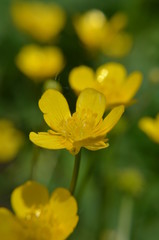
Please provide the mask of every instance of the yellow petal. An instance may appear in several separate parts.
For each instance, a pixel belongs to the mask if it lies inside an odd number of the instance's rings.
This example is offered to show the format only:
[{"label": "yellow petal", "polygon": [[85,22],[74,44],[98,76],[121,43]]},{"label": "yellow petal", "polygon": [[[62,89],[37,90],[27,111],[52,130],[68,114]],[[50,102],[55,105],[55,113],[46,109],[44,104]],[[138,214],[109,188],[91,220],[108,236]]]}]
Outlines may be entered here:
[{"label": "yellow petal", "polygon": [[116,124],[119,120],[124,111],[124,107],[125,106],[121,105],[120,106],[113,108],[110,113],[106,116],[98,133],[99,134],[104,135],[112,129]]},{"label": "yellow petal", "polygon": [[89,146],[85,146],[85,148],[89,150],[94,151],[108,147],[109,147],[109,143],[105,143],[104,141],[99,141],[101,142],[98,142],[94,144]]},{"label": "yellow petal", "polygon": [[156,123],[155,125],[155,120],[149,117],[145,117],[143,118],[139,121],[139,125],[140,129],[144,132],[153,140],[158,143],[159,143],[159,126],[158,128]]},{"label": "yellow petal", "polygon": [[121,33],[116,34],[111,41],[109,45],[103,46],[103,50],[105,54],[111,57],[122,57],[128,54],[132,47],[133,41],[131,35],[124,32],[119,32]]},{"label": "yellow petal", "polygon": [[66,100],[62,94],[55,90],[51,89],[46,91],[45,92],[39,101],[39,105],[40,109],[44,114],[44,118],[47,124],[54,130],[58,131],[59,127],[59,125],[62,121],[67,119],[71,116],[68,104]]},{"label": "yellow petal", "polygon": [[105,98],[103,94],[93,89],[86,89],[82,91],[77,100],[76,107],[76,112],[79,112],[77,113],[82,114],[83,110],[87,110],[96,115],[96,122],[98,123],[102,117],[104,113],[106,104],[106,102]]},{"label": "yellow petal", "polygon": [[108,63],[101,66],[97,69],[96,74],[97,81],[100,83],[111,84],[113,86],[120,85],[125,79],[127,73],[125,67],[122,65],[118,63],[110,62],[112,63]]},{"label": "yellow petal", "polygon": [[142,75],[141,73],[136,71],[136,72],[131,73],[128,77],[123,86],[121,90],[121,95],[123,100],[123,104],[125,101],[125,103],[131,100],[134,96],[138,90],[141,84],[142,80]]},{"label": "yellow petal", "polygon": [[128,22],[128,18],[127,15],[121,12],[117,12],[119,13],[114,14],[109,21],[110,27],[117,32],[121,30],[126,26]]},{"label": "yellow petal", "polygon": [[65,239],[72,233],[74,229],[77,224],[78,220],[77,211],[77,204],[75,199],[70,193],[68,190],[61,188],[59,188],[54,191],[50,200],[50,204],[52,209],[52,211],[56,220],[53,225],[53,239],[59,240],[64,239]]},{"label": "yellow petal", "polygon": [[10,161],[14,159],[23,143],[24,139],[22,133],[16,129],[11,121],[4,119],[0,119],[0,162],[4,163]]},{"label": "yellow petal", "polygon": [[104,37],[107,29],[107,20],[103,12],[95,9],[88,11],[82,15],[77,17],[75,20],[75,29],[78,35],[81,40],[88,48],[93,49],[97,49],[99,48]]},{"label": "yellow petal", "polygon": [[94,85],[95,76],[94,71],[90,68],[86,66],[80,66],[75,68],[70,72],[69,77],[69,83],[71,87],[77,94],[79,93],[86,88],[92,88]]},{"label": "yellow petal", "polygon": [[23,239],[23,236],[21,234],[21,229],[20,224],[14,215],[8,210],[4,208],[0,208],[0,239],[5,240],[18,240]]},{"label": "yellow petal", "polygon": [[43,132],[40,132],[37,134],[33,132],[31,132],[29,136],[30,140],[35,144],[40,147],[48,149],[62,149],[67,148],[67,144],[66,139],[62,136]]},{"label": "yellow petal", "polygon": [[44,205],[48,203],[49,197],[48,191],[47,188],[40,184],[33,181],[29,181],[25,183],[25,184],[18,187],[14,190],[11,196],[11,201],[12,207],[18,217],[24,217],[31,211],[33,207],[38,210],[38,207],[39,209],[40,205]]}]

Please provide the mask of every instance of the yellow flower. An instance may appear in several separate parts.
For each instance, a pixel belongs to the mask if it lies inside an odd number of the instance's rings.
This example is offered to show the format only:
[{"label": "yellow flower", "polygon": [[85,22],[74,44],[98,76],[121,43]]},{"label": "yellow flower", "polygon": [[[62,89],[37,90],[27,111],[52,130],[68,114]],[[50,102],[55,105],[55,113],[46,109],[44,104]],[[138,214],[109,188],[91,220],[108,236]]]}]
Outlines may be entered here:
[{"label": "yellow flower", "polygon": [[13,4],[11,10],[12,17],[15,24],[19,29],[29,34],[36,39],[43,42],[47,42],[56,37],[62,29],[64,27],[65,21],[65,14],[63,10],[58,6],[54,4],[36,2],[30,3],[32,2],[24,2],[20,1]]},{"label": "yellow flower", "polygon": [[105,95],[107,107],[110,107],[122,104],[125,105],[129,104],[132,99],[141,85],[142,77],[141,73],[137,71],[134,72],[127,76],[127,72],[123,65],[117,63],[111,62],[113,63],[108,63],[101,66],[96,70],[96,73],[90,68],[86,66],[80,66],[73,69],[70,73],[69,78],[69,82],[72,89],[78,94],[83,90],[86,88],[92,88],[97,90]]},{"label": "yellow flower", "polygon": [[90,150],[96,150],[108,147],[108,139],[106,139],[106,135],[114,126],[120,118],[125,108],[122,106],[117,107],[112,110],[105,119],[102,119],[105,109],[105,98],[102,94],[97,91],[93,89],[85,89],[79,96],[76,105],[76,111],[71,117],[71,115],[67,101],[61,93],[55,90],[47,90],[40,99],[39,104],[40,109],[44,114],[44,118],[46,122],[51,129],[47,133],[41,132],[37,134],[33,132],[30,133],[30,140],[37,145],[44,148],[51,149],[62,149],[66,148],[68,150],[73,154],[77,154],[80,150],[82,146]]},{"label": "yellow flower", "polygon": [[62,53],[60,49],[56,47],[46,46],[48,47],[42,47],[35,45],[31,44],[31,45],[24,46],[19,53],[16,58],[16,64],[19,69],[26,75],[30,78],[36,81],[42,81],[56,75],[63,69],[64,65],[64,58]]},{"label": "yellow flower", "polygon": [[23,142],[23,136],[21,132],[14,128],[14,126],[12,122],[8,120],[2,119],[0,121],[0,163],[4,163],[13,160],[14,156],[15,158]]},{"label": "yellow flower", "polygon": [[74,23],[75,29],[80,39],[87,48],[91,50],[101,50],[107,55],[114,57],[121,57],[127,54],[130,50],[132,46],[132,37],[128,34],[124,32],[123,33],[123,29],[127,24],[127,17],[125,14],[121,13],[117,13],[108,21],[106,17],[103,12],[99,10],[94,9],[87,12],[82,15],[76,17]]},{"label": "yellow flower", "polygon": [[145,117],[141,119],[140,118],[139,125],[140,129],[146,133],[152,140],[159,144],[159,112],[156,117],[156,119],[151,118],[149,117]]},{"label": "yellow flower", "polygon": [[66,239],[73,231],[78,222],[77,209],[77,205],[76,201],[73,196],[70,195],[69,191],[63,188],[58,188],[54,191],[49,200],[48,190],[42,185],[32,181],[30,181],[16,188],[13,192],[11,196],[11,201],[12,207],[16,215],[14,215],[8,210],[4,208],[0,208],[0,233],[1,239],[6,240],[52,240],[50,239],[62,240]]},{"label": "yellow flower", "polygon": [[89,48],[99,48],[100,45],[104,37],[105,33],[105,32],[107,29],[107,20],[105,16],[102,11],[96,10],[93,10],[89,11],[80,16],[78,16],[75,20],[75,29],[82,42]]}]

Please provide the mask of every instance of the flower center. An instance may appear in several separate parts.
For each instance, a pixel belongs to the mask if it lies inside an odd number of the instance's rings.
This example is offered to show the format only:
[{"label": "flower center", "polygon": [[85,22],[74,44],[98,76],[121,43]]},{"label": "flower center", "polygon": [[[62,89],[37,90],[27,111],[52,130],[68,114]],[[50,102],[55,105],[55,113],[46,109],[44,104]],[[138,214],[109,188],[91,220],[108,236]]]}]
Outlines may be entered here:
[{"label": "flower center", "polygon": [[22,223],[24,232],[23,231],[24,239],[25,240],[45,240],[52,239],[52,229],[55,222],[53,216],[49,210],[49,206],[47,206],[37,209],[32,209],[26,216]]},{"label": "flower center", "polygon": [[88,109],[83,109],[83,110],[79,112],[75,112],[71,117],[66,120],[62,121],[60,125],[60,130],[61,134],[72,142],[77,141],[81,141],[79,140],[85,139],[92,136],[92,132],[95,128],[97,124],[96,117],[97,119],[97,115],[98,114],[94,113]]}]

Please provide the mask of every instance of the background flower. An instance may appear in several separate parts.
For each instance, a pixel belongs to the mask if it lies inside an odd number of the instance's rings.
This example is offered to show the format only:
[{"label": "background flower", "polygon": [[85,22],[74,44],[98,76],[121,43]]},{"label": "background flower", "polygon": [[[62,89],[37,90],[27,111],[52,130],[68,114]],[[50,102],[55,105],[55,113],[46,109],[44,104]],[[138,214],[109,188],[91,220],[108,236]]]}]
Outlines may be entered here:
[{"label": "background flower", "polygon": [[103,51],[103,53],[109,56],[116,57],[121,57],[127,54],[131,50],[132,44],[132,38],[129,34],[124,32],[123,29],[127,24],[127,16],[123,13],[117,13],[114,15],[108,20],[102,11],[96,9],[92,9],[80,15],[75,17],[74,23],[75,29],[80,39],[88,49],[93,50],[98,50]]},{"label": "background flower", "polygon": [[24,141],[24,137],[22,133],[23,132],[21,132],[15,128],[13,122],[9,121],[11,120],[4,119],[0,119],[0,163],[4,163],[10,161],[14,159],[18,153]]},{"label": "background flower", "polygon": [[131,74],[127,76],[127,72],[123,65],[117,63],[111,62],[113,63],[107,63],[99,67],[95,72],[90,68],[86,66],[80,66],[75,68],[71,70],[69,77],[69,82],[71,87],[77,94],[81,92],[83,89],[88,88],[92,88],[97,90],[104,94],[104,95],[106,99],[106,107],[110,107],[122,104],[127,105],[131,103],[132,99],[141,85],[142,78],[142,74],[140,72],[136,71],[132,72]]},{"label": "background flower", "polygon": [[64,26],[65,22],[65,14],[61,7],[55,4],[49,3],[39,2],[35,2],[19,1],[13,3],[11,10],[12,17],[15,24],[19,29],[29,34],[34,38],[42,42],[47,42],[51,40],[57,36]]},{"label": "background flower", "polygon": [[32,44],[30,45],[24,46],[20,51],[16,58],[16,64],[17,66],[22,72],[35,81],[42,81],[50,77],[57,75],[63,69],[64,65],[64,59],[63,55],[61,51],[58,47],[50,47],[52,46],[41,47],[37,45]]},{"label": "background flower", "polygon": [[140,129],[148,135],[151,139],[157,143],[159,143],[159,115],[158,113],[155,119],[148,117],[142,117],[144,118],[140,119],[139,124]]}]

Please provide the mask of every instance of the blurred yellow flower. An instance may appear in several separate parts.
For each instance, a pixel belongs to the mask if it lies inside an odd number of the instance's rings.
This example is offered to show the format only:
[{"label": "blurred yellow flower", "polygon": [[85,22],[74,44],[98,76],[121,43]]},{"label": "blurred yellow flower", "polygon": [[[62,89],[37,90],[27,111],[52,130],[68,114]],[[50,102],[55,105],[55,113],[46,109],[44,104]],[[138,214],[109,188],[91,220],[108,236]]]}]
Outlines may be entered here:
[{"label": "blurred yellow flower", "polygon": [[80,150],[82,146],[90,150],[96,150],[108,147],[108,139],[106,139],[106,135],[114,126],[120,118],[125,108],[122,106],[117,107],[112,110],[105,119],[102,119],[105,109],[105,104],[106,104],[104,95],[93,89],[85,89],[79,96],[76,105],[76,111],[71,117],[71,115],[67,101],[61,93],[55,90],[47,90],[40,99],[39,104],[40,109],[44,114],[44,118],[46,122],[51,129],[47,133],[41,132],[37,134],[33,132],[30,133],[30,140],[37,145],[44,148],[51,149],[61,149],[65,148],[73,154],[77,154]]},{"label": "blurred yellow flower", "polygon": [[158,113],[155,119],[148,117],[144,117],[140,119],[139,124],[140,129],[144,132],[154,141],[159,144],[159,113]]},{"label": "blurred yellow flower", "polygon": [[11,121],[3,119],[0,119],[0,163],[4,163],[13,160],[16,156],[18,152],[19,151],[24,139],[22,133],[16,129]]},{"label": "blurred yellow flower", "polygon": [[35,81],[42,81],[58,74],[63,69],[64,65],[64,58],[62,53],[60,49],[56,47],[46,46],[48,47],[42,47],[35,45],[31,44],[31,45],[24,46],[19,53],[16,58],[16,64],[19,69],[27,76]]},{"label": "blurred yellow flower", "polygon": [[80,39],[87,48],[91,50],[101,50],[107,55],[114,57],[121,57],[127,54],[130,50],[132,46],[132,37],[128,34],[124,32],[123,33],[123,29],[127,24],[127,17],[125,14],[121,13],[117,13],[111,17],[109,21],[107,19],[103,12],[99,10],[94,9],[76,17],[74,21],[74,24],[76,32]]},{"label": "blurred yellow flower", "polygon": [[97,90],[105,95],[106,101],[106,107],[110,107],[120,105],[120,104],[127,105],[132,101],[132,99],[138,90],[141,84],[142,79],[142,75],[140,72],[136,71],[127,76],[127,72],[123,65],[122,65],[118,63],[111,62],[113,63],[108,63],[101,66],[96,70],[96,74],[90,67],[84,66],[80,66],[73,69],[70,73],[69,77],[69,81],[71,88],[76,92],[74,93],[78,94],[83,90],[86,88],[92,88]]},{"label": "blurred yellow flower", "polygon": [[63,188],[58,188],[54,191],[49,200],[48,190],[42,185],[32,181],[30,181],[16,188],[13,192],[11,197],[11,201],[13,209],[16,215],[14,215],[8,210],[4,208],[0,208],[0,233],[1,239],[6,240],[52,240],[50,239],[62,240],[66,239],[73,231],[78,222],[77,209],[77,205],[76,201],[69,191]]},{"label": "blurred yellow flower", "polygon": [[96,10],[93,10],[89,11],[80,16],[77,16],[75,19],[75,29],[82,42],[88,47],[91,48],[99,48],[100,45],[104,37],[106,29],[107,29],[107,20],[105,16],[102,11]]},{"label": "blurred yellow flower", "polygon": [[117,182],[118,186],[121,190],[134,196],[136,196],[142,192],[144,185],[144,181],[145,183],[143,176],[140,171],[134,168],[128,168],[130,169],[125,169],[120,171],[118,174],[118,178]]},{"label": "blurred yellow flower", "polygon": [[63,10],[58,6],[54,4],[50,3],[34,2],[20,1],[14,3],[11,8],[11,14],[14,22],[17,27],[21,30],[29,34],[36,39],[42,42],[47,42],[51,40],[56,37],[63,28],[65,23],[65,14]]}]

